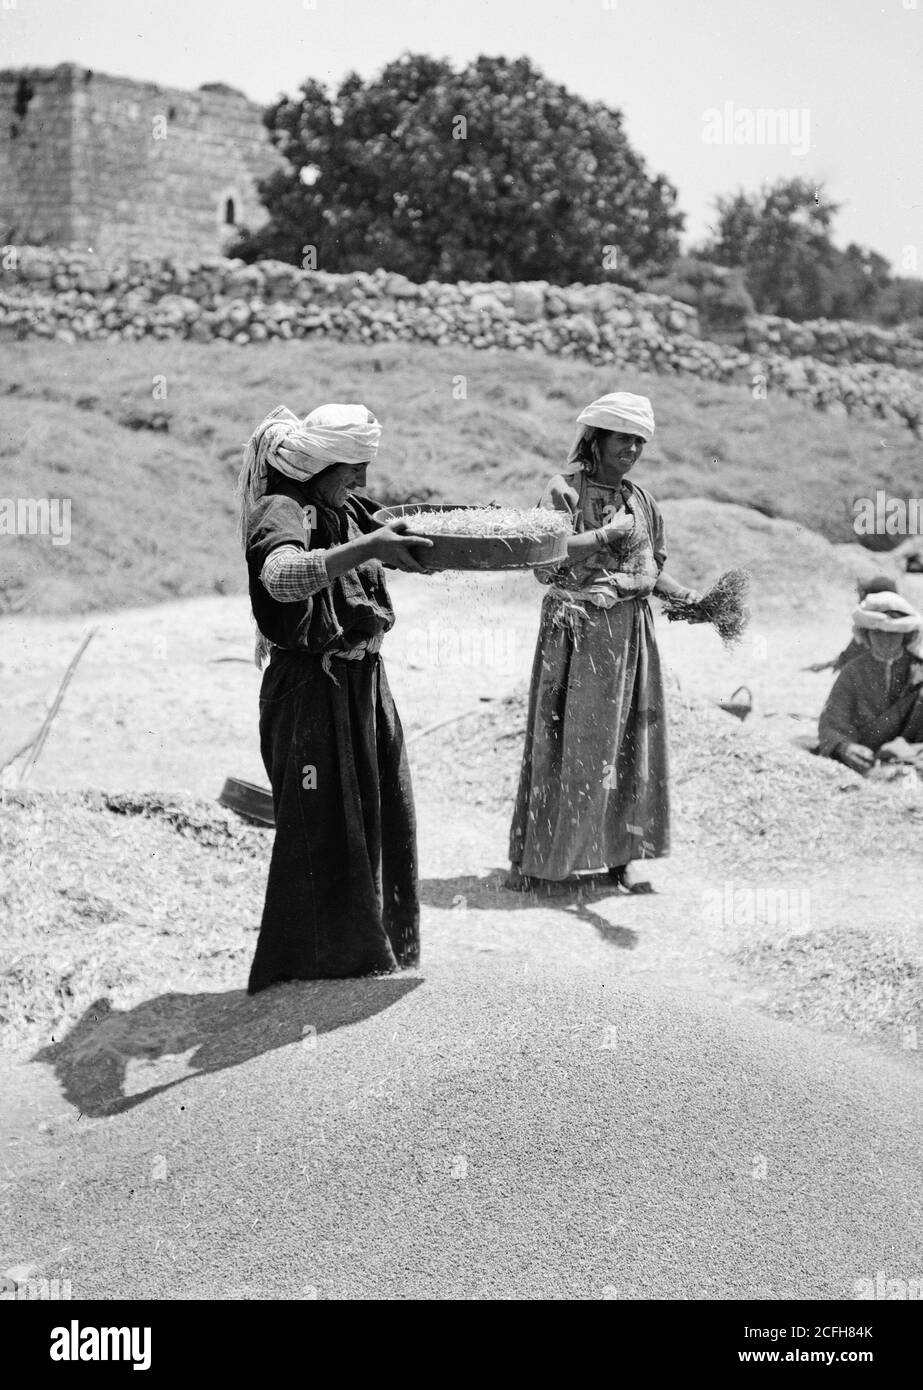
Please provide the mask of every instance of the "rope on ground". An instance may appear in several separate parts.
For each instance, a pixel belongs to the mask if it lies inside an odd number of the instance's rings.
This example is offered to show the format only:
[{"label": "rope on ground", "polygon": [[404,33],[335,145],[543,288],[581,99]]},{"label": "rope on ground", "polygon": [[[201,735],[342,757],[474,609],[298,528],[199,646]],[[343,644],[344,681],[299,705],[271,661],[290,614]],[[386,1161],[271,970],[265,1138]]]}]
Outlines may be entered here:
[{"label": "rope on ground", "polygon": [[408,744],[441,728],[475,714],[484,712],[484,702],[477,706],[429,725],[409,735],[405,741]]},{"label": "rope on ground", "polygon": [[54,720],[62,703],[63,697],[78,664],[91,639],[98,629],[94,627],[87,633],[64,674],[54,700],[32,745],[31,752],[21,768],[18,781],[20,786],[24,784],[39,759]]}]

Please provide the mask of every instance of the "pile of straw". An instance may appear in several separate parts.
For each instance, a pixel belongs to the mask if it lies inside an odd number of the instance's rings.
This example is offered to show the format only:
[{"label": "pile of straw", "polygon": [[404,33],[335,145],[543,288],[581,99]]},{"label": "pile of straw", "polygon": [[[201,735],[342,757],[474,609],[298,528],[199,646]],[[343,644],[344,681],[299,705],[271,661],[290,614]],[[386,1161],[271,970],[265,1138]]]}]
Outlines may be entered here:
[{"label": "pile of straw", "polygon": [[485,506],[409,514],[404,518],[415,535],[495,538],[508,540],[521,539],[537,539],[572,531],[569,514],[538,507],[526,509],[505,506]]}]

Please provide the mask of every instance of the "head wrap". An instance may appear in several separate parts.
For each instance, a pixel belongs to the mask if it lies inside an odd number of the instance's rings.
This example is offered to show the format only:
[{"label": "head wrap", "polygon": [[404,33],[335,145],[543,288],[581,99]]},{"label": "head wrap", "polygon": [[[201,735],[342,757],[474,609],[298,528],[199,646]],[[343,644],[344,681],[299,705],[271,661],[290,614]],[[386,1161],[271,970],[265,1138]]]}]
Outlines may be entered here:
[{"label": "head wrap", "polygon": [[586,407],[577,417],[578,430],[566,462],[579,469],[583,466],[579,454],[579,446],[591,427],[641,436],[647,442],[651,439],[655,428],[653,412],[650,400],[646,397],[624,392],[613,392],[599,398]]},{"label": "head wrap", "polygon": [[853,612],[853,623],[856,636],[860,641],[868,631],[876,631],[903,634],[912,634],[918,632],[923,624],[923,619],[909,601],[894,592],[879,592],[868,595]]},{"label": "head wrap", "polygon": [[380,424],[366,407],[360,404],[331,403],[317,408],[301,420],[283,405],[275,409],[255,429],[246,446],[236,492],[240,543],[245,546],[250,510],[266,492],[270,465],[288,477],[304,481],[336,463],[368,463],[376,457],[382,430]]}]

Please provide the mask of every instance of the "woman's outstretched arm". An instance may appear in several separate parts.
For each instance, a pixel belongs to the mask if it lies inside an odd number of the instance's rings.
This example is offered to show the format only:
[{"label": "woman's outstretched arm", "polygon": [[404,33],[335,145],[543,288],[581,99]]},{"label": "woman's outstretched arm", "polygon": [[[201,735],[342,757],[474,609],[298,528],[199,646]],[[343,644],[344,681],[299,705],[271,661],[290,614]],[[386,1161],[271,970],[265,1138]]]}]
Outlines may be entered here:
[{"label": "woman's outstretched arm", "polygon": [[431,548],[432,541],[424,537],[403,534],[404,522],[398,522],[331,548],[306,550],[293,544],[284,544],[275,548],[266,559],[260,573],[261,582],[273,598],[281,602],[302,601],[328,586],[331,581],[370,559],[379,559],[388,567],[426,573],[424,565],[411,553],[418,547]]}]

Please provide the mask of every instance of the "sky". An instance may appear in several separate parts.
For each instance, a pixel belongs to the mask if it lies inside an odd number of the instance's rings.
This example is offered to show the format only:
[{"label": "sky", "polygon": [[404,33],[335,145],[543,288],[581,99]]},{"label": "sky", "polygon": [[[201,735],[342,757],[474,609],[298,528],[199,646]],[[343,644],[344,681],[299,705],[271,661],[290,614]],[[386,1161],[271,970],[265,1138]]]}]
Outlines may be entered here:
[{"label": "sky", "polygon": [[[550,78],[581,96],[622,110],[628,139],[653,173],[664,173],[678,189],[687,243],[702,238],[714,221],[714,198],[783,178],[804,177],[842,205],[832,235],[841,247],[852,240],[880,252],[898,274],[923,274],[923,0],[556,0],[120,0],[0,0],[0,67],[49,66],[69,60],[100,71],[186,88],[222,80],[262,103],[295,91],[307,76],[335,86],[351,70],[367,78],[407,50],[449,59],[457,67],[481,55],[527,56]],[[759,111],[785,112],[785,120],[759,124]]]}]

